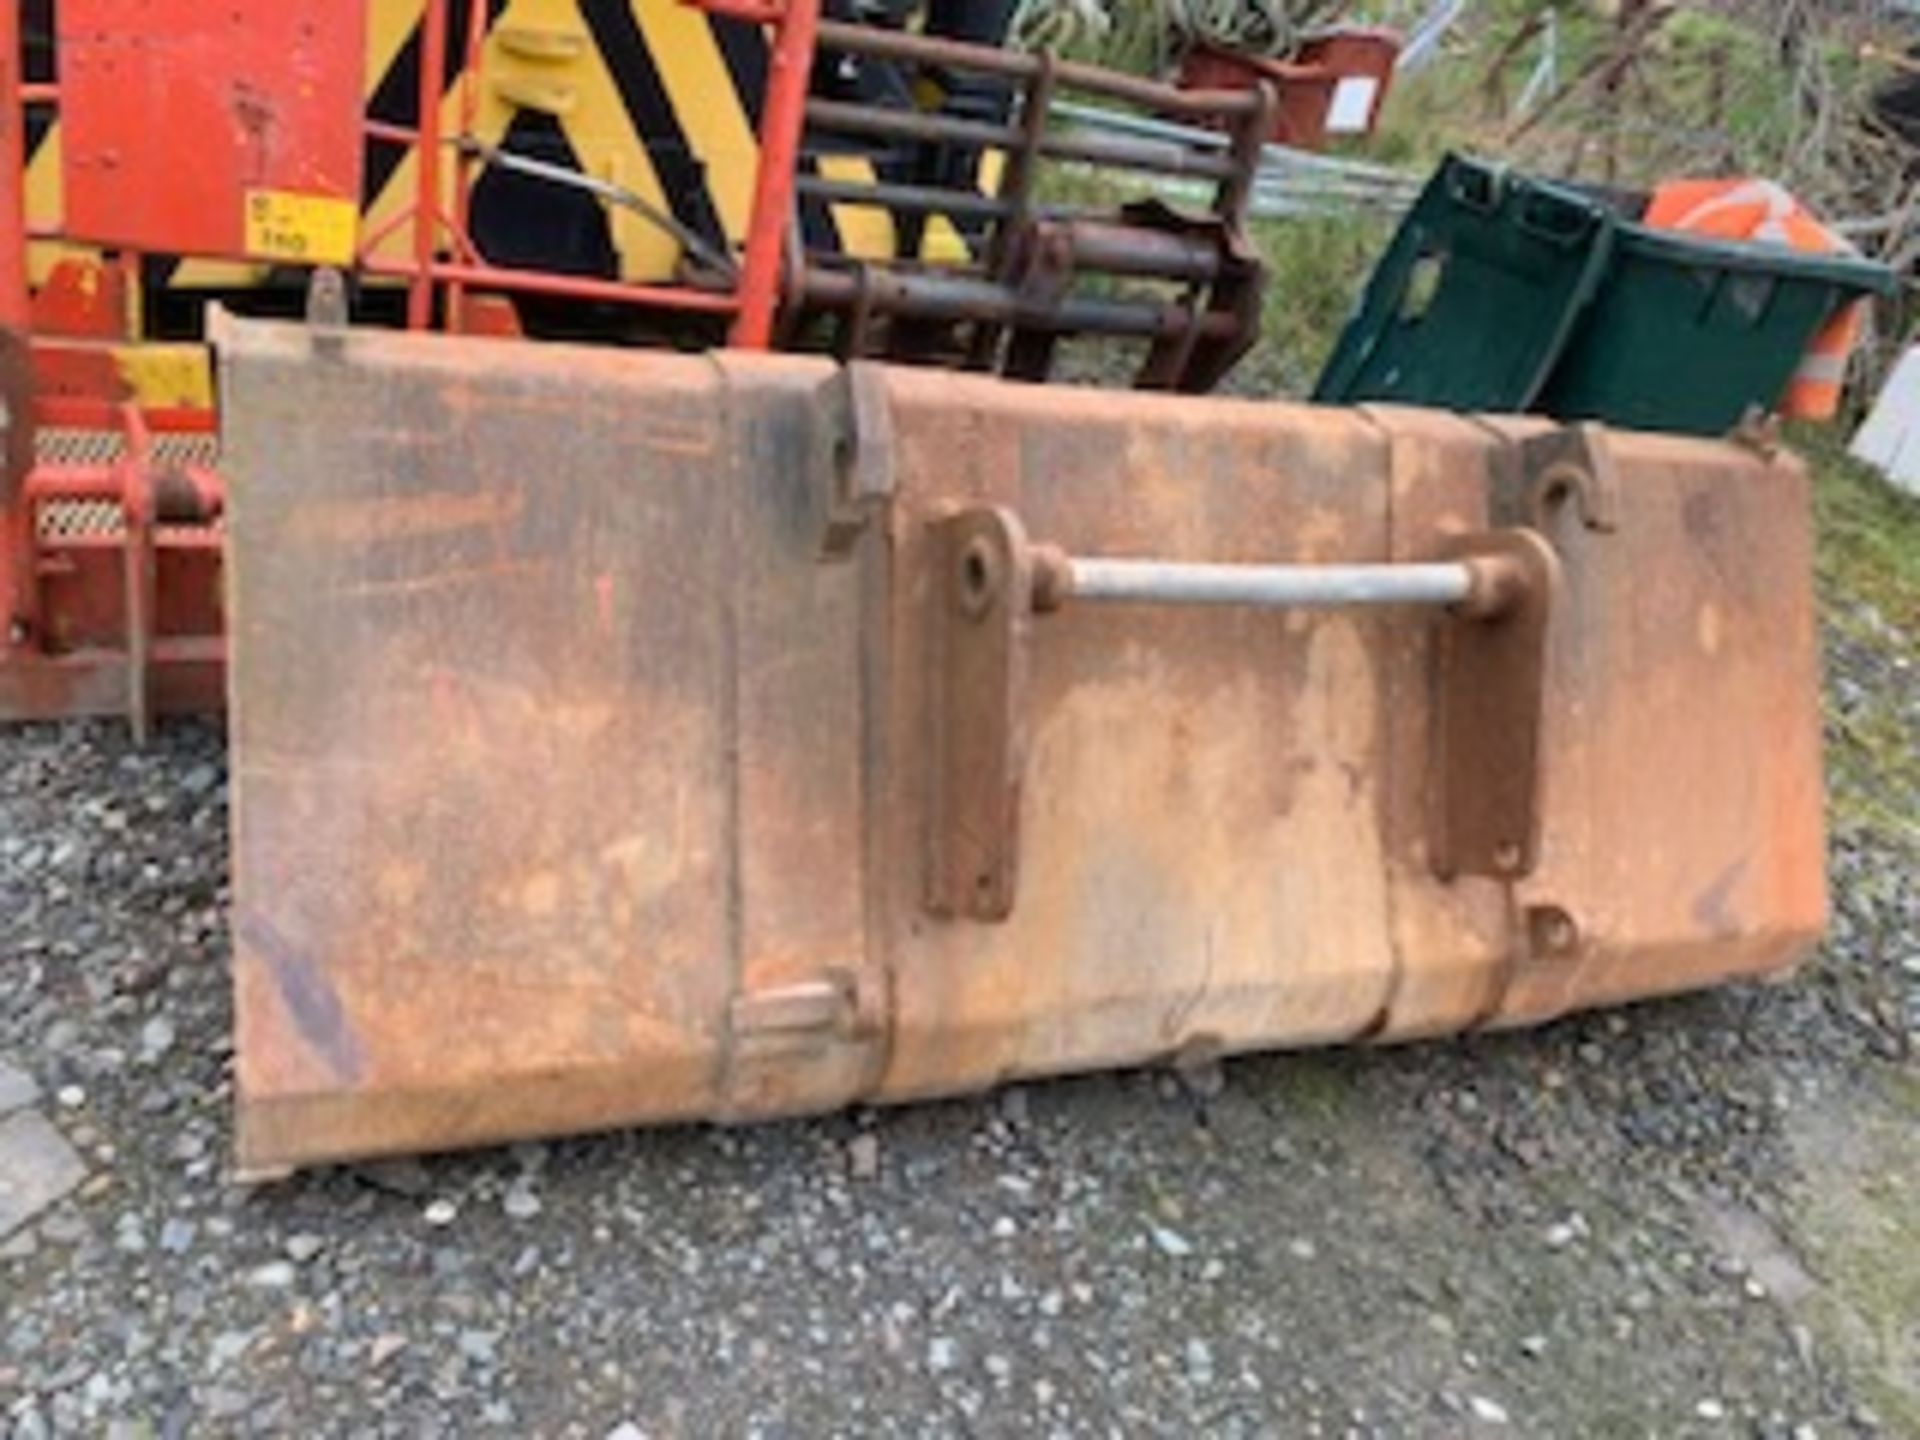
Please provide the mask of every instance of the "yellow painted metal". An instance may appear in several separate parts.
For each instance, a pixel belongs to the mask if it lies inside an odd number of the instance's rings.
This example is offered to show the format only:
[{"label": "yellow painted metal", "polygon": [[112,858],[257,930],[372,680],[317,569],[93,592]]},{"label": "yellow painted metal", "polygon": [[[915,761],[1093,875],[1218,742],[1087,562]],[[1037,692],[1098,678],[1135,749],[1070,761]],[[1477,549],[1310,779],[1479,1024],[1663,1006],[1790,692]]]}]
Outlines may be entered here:
[{"label": "yellow painted metal", "polygon": [[128,397],[146,409],[210,411],[215,403],[210,352],[205,345],[188,342],[157,342],[113,347],[115,369],[125,385]]},{"label": "yellow painted metal", "polygon": [[743,103],[725,103],[736,91],[715,39],[711,24],[701,12],[680,0],[642,0],[635,12],[650,53],[665,60],[659,69],[669,102],[706,177],[708,192],[729,240],[743,239],[749,222],[758,146]]},{"label": "yellow painted metal", "polygon": [[250,189],[244,197],[244,248],[249,257],[309,265],[351,266],[356,254],[358,207],[350,200],[271,189]]},{"label": "yellow painted metal", "polygon": [[[499,146],[517,114],[542,113],[557,121],[582,173],[623,186],[663,211],[673,208],[651,149],[669,142],[630,112],[614,74],[574,0],[509,0],[483,42],[473,137],[488,146]],[[659,76],[673,125],[682,136],[728,243],[744,239],[758,153],[748,108],[758,98],[741,95],[715,36],[714,21],[681,0],[629,0],[636,30]],[[675,279],[681,251],[674,240],[640,214],[616,205],[606,209],[621,277],[642,284]],[[370,0],[365,84],[370,98],[398,71],[421,24],[422,0]],[[56,228],[60,219],[61,129],[56,120],[35,148],[28,167],[28,215],[37,228]],[[891,216],[875,208],[838,205],[830,207],[840,249],[861,259],[892,256],[896,234]],[[166,281],[178,289],[248,288],[267,279],[268,266],[183,256]],[[363,230],[379,231],[407,205],[417,183],[418,155],[408,152],[364,207]],[[964,259],[968,248],[950,219],[935,214],[925,228],[920,258],[941,261]],[[858,155],[826,155],[820,169],[834,178],[873,181],[872,162]],[[35,282],[75,248],[41,241],[31,248]],[[457,134],[461,123],[460,81],[453,81],[441,106],[442,133]],[[377,253],[386,260],[405,259],[411,236],[403,226],[385,238]],[[278,261],[304,258],[261,242],[256,253]],[[997,173],[998,156],[983,161],[983,180]],[[322,258],[339,259],[337,238]],[[341,227],[331,222],[326,234],[337,237]]]},{"label": "yellow painted metal", "polygon": [[[896,246],[895,226],[891,212],[881,207],[840,203],[830,207],[846,253],[861,258],[884,258],[894,254]],[[865,156],[850,155],[824,156],[819,160],[820,171],[824,178],[870,184],[876,179],[873,164]]]}]

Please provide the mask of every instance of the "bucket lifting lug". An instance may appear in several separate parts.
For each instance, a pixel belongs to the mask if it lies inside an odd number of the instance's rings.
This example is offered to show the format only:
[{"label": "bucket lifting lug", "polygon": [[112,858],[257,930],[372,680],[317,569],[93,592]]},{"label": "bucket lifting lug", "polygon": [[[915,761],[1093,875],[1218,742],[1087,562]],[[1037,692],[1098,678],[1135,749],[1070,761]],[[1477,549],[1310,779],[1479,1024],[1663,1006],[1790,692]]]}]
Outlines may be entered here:
[{"label": "bucket lifting lug", "polygon": [[1538,863],[1540,753],[1548,621],[1561,574],[1555,552],[1537,532],[1525,529],[1499,530],[1455,538],[1430,562],[1310,565],[1211,564],[1079,556],[1030,540],[1017,513],[979,506],[933,521],[929,643],[930,755],[926,906],[934,914],[994,922],[1009,918],[1016,896],[1021,785],[1026,755],[1030,642],[1033,620],[1084,604],[1231,606],[1278,610],[1424,606],[1439,609],[1434,866],[1440,875],[1524,876]]},{"label": "bucket lifting lug", "polygon": [[839,368],[817,393],[815,408],[820,466],[825,481],[814,488],[821,497],[821,557],[829,561],[849,559],[858,538],[878,508],[882,507],[893,492],[892,458],[894,451],[891,420],[881,372],[871,363],[857,362]]},{"label": "bucket lifting lug", "polygon": [[1782,447],[1782,438],[1780,417],[1757,406],[1750,406],[1727,436],[1729,442],[1742,447],[1769,463],[1776,459]]},{"label": "bucket lifting lug", "polygon": [[927,907],[933,914],[996,921],[1007,919],[1014,906],[1017,873],[1019,808],[1026,749],[1031,624],[1036,609],[1034,553],[1018,515],[1004,508],[974,508],[933,523],[929,688],[932,764],[927,839]]},{"label": "bucket lifting lug", "polygon": [[319,266],[310,277],[305,304],[305,321],[316,352],[337,358],[343,351],[350,319],[350,305],[345,278],[337,268]]},{"label": "bucket lifting lug", "polygon": [[1491,606],[1456,605],[1438,631],[1438,691],[1435,708],[1435,785],[1433,865],[1440,876],[1483,875],[1512,881],[1534,871],[1539,857],[1542,722],[1546,699],[1548,626],[1561,585],[1560,561],[1551,546],[1533,529],[1507,529],[1460,537],[1442,551],[1458,561],[1495,567],[1505,581]]},{"label": "bucket lifting lug", "polygon": [[1554,511],[1563,504],[1573,503],[1585,529],[1604,534],[1618,530],[1620,501],[1616,470],[1603,427],[1591,422],[1582,422],[1526,439],[1521,445],[1521,467],[1524,477],[1524,519],[1529,526],[1549,533]]}]

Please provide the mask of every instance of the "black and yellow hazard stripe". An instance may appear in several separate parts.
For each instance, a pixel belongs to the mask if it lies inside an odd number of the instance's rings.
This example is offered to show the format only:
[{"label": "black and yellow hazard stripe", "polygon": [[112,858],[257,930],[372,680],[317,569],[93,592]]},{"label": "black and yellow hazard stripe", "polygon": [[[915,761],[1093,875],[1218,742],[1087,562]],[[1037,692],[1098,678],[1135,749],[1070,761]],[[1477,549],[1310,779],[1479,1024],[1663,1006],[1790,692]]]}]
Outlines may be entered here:
[{"label": "black and yellow hazard stripe", "polygon": [[[630,189],[715,246],[740,244],[748,224],[757,154],[756,136],[768,65],[767,37],[756,27],[708,15],[681,0],[487,0],[487,30],[473,92],[475,137],[487,145],[538,143],[546,157]],[[424,0],[373,0],[368,7],[367,112],[376,119],[407,126],[417,118]],[[802,207],[803,228],[809,247],[871,258],[892,256],[899,232],[893,216],[879,206],[810,203]],[[613,274],[638,283],[668,280],[677,272],[680,244],[643,216],[617,206],[604,208]],[[375,230],[405,210],[417,182],[418,152],[400,143],[369,141],[364,176],[364,226]],[[30,118],[27,199],[33,221],[56,226],[61,212],[60,126],[44,111]],[[243,288],[266,281],[269,269],[258,264],[153,257],[149,282],[175,289]],[[460,125],[469,4],[452,0],[446,70],[441,78],[443,133],[454,134]],[[858,151],[810,153],[805,167],[832,178],[868,182],[876,178],[873,159]],[[936,215],[921,246],[927,257],[962,256],[967,248],[955,227]],[[38,246],[32,260],[38,277],[72,247]],[[400,257],[411,239],[397,232],[385,253]],[[514,253],[517,264],[540,258]]]}]

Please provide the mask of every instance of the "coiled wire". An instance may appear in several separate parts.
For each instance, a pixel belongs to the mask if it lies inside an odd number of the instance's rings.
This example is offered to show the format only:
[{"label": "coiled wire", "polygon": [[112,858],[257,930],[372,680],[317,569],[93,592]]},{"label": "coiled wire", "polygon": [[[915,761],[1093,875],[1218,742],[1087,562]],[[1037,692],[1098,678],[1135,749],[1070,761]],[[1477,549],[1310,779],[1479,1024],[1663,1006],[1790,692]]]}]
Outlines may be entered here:
[{"label": "coiled wire", "polygon": [[1285,57],[1294,53],[1305,35],[1350,8],[1351,0],[1020,0],[1011,28],[1012,43],[1025,50],[1097,56],[1122,67],[1150,60],[1156,69],[1165,69],[1181,52],[1201,46],[1255,55]]}]

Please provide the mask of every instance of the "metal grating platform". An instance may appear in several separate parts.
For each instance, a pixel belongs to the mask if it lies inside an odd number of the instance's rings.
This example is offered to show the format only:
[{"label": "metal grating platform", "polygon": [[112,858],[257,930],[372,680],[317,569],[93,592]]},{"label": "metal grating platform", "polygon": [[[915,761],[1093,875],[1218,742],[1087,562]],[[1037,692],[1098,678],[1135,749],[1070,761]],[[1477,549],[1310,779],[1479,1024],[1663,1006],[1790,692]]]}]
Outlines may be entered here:
[{"label": "metal grating platform", "polygon": [[[114,501],[95,499],[52,500],[39,506],[35,524],[41,543],[56,544],[62,540],[117,537],[124,531],[119,507]],[[75,428],[43,428],[36,434],[36,456],[40,464],[86,466],[111,464],[125,455],[125,440],[118,432]],[[219,435],[201,432],[161,432],[152,437],[152,451],[156,463],[216,467],[219,456]]]},{"label": "metal grating platform", "polygon": [[[89,465],[112,463],[124,454],[124,439],[117,431],[46,427],[36,433],[36,456],[40,463],[54,465]],[[210,432],[158,432],[152,436],[153,458],[161,464],[216,466],[219,458],[219,436]]]}]

